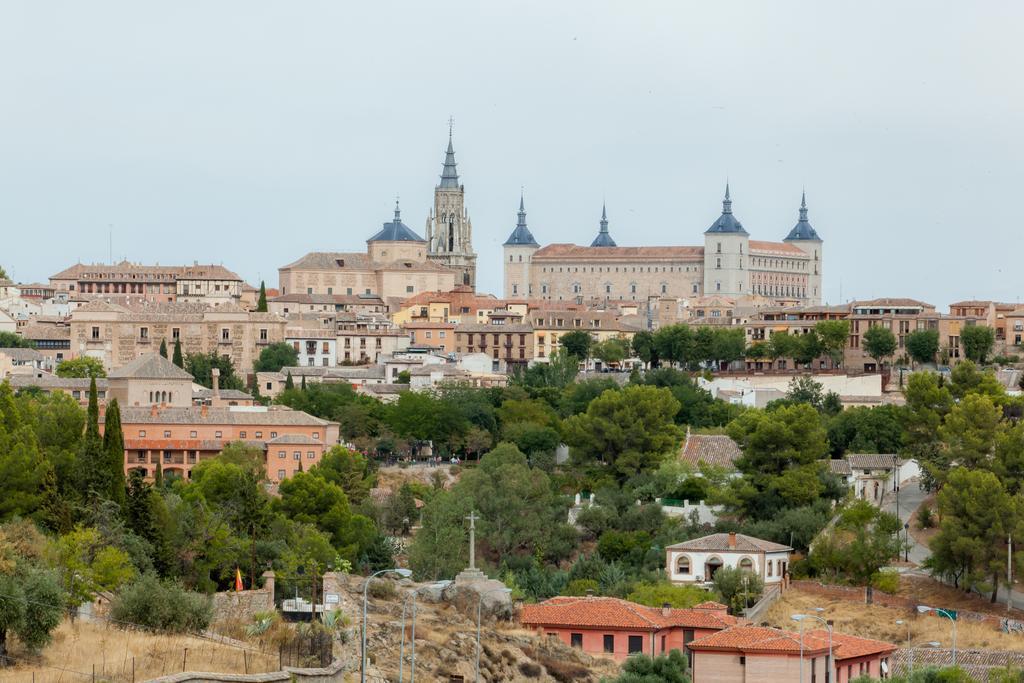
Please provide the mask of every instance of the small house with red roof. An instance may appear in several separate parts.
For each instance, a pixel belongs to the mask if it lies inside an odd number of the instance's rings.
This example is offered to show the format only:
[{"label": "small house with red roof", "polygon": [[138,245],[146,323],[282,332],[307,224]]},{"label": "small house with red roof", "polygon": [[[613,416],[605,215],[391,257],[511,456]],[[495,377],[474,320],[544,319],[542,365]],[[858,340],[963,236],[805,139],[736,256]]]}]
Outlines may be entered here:
[{"label": "small house with red roof", "polygon": [[694,640],[738,624],[741,620],[727,614],[727,606],[713,602],[704,602],[692,608],[680,609],[668,607],[654,608],[615,598],[590,596],[584,597],[559,596],[538,604],[522,606],[520,624],[558,638],[570,646],[579,648],[591,655],[606,655],[621,661],[632,654],[660,655],[676,648],[687,652],[687,644]]},{"label": "small house with red roof", "polygon": [[823,629],[807,630],[802,634],[775,628],[744,625],[737,625],[697,639],[690,643],[692,683],[784,683],[801,681],[825,683],[846,683],[861,676],[876,678],[888,677],[890,670],[889,659],[897,648],[895,644],[832,632],[832,655],[835,670],[828,676],[829,632]]},{"label": "small house with red roof", "polygon": [[766,587],[784,583],[792,551],[792,547],[737,533],[732,532],[712,534],[665,547],[667,576],[671,582],[679,584],[711,584],[716,571],[724,566],[746,570],[760,577]]}]

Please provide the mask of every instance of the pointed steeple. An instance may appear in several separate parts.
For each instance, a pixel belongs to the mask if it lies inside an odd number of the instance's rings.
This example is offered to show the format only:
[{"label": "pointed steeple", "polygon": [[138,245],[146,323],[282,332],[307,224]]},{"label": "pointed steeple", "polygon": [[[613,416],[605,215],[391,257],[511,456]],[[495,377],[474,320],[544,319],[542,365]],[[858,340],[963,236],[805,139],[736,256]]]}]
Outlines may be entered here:
[{"label": "pointed steeple", "polygon": [[449,139],[439,187],[446,188],[459,188],[459,182],[453,146],[453,121],[449,120]]},{"label": "pointed steeple", "polygon": [[608,223],[606,211],[606,205],[603,201],[599,233],[592,243],[591,247],[613,247],[617,246],[615,242],[611,237],[608,230]]},{"label": "pointed steeple", "polygon": [[396,195],[396,197],[393,222],[384,223],[382,229],[370,238],[367,242],[384,241],[410,241],[423,242],[424,240],[407,226],[401,222],[399,199]]},{"label": "pointed steeple", "polygon": [[722,203],[722,215],[704,232],[709,233],[725,233],[748,234],[741,224],[735,217],[732,212],[732,203],[729,184],[727,180],[725,190],[725,194]]},{"label": "pointed steeple", "polygon": [[394,213],[394,223],[398,224],[401,223],[400,210],[399,202],[399,198],[396,194],[396,199]]},{"label": "pointed steeple", "polygon": [[532,234],[527,227],[525,206],[522,192],[517,217],[517,223],[513,231],[503,246],[539,246]]},{"label": "pointed steeple", "polygon": [[795,240],[822,241],[814,229],[810,224],[808,218],[808,209],[806,203],[806,194],[804,190],[802,194],[798,223],[793,227],[785,239],[785,241]]}]

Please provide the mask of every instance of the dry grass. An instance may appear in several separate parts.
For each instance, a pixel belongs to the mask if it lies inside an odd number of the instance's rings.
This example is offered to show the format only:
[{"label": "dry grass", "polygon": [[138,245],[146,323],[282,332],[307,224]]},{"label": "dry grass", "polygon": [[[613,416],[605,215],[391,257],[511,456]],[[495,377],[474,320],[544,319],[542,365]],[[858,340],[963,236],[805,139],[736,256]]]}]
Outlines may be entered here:
[{"label": "dry grass", "polygon": [[[774,626],[794,630],[798,627],[791,619],[792,614],[810,612],[813,607],[823,607],[821,618],[834,620],[836,631],[888,641],[904,647],[907,637],[907,626],[909,622],[912,644],[936,640],[946,647],[951,647],[951,631],[949,619],[874,605],[870,606],[804,593],[797,589],[790,589],[770,608],[763,620]],[[960,620],[957,624],[957,647],[964,649],[991,649],[1024,651],[1024,636],[1003,633],[988,624]],[[904,620],[903,626],[895,624],[895,620]]]},{"label": "dry grass", "polygon": [[78,621],[73,626],[67,620],[55,631],[53,642],[37,657],[31,657],[14,641],[9,655],[19,662],[16,666],[0,669],[0,683],[92,683],[94,666],[96,680],[129,683],[134,680],[142,681],[182,671],[183,657],[187,670],[232,673],[277,671],[279,667],[277,654],[268,655],[189,636],[157,635]]}]

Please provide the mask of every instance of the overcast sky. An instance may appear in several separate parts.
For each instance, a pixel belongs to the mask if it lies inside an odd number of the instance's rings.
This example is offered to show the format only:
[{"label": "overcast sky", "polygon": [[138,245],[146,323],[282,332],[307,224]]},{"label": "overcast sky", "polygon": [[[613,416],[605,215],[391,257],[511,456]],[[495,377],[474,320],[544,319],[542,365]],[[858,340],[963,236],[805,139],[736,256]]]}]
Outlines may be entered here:
[{"label": "overcast sky", "polygon": [[422,235],[447,143],[447,118],[454,115],[456,154],[473,224],[481,290],[501,293],[501,245],[514,226],[521,185],[525,187],[529,226],[539,242],[589,242],[598,230],[602,199],[607,201],[611,233],[620,245],[698,245],[718,213],[726,176],[731,181],[735,212],[754,239],[781,240],[796,221],[801,188],[806,186],[811,222],[825,241],[825,298],[832,304],[851,297],[912,296],[940,306],[967,297],[1017,301],[1020,295],[1021,219],[1016,214],[1024,168],[1022,2],[625,2],[570,1],[388,2],[217,0],[142,2],[5,0],[0,7],[0,262],[17,281],[42,280],[72,263],[108,261],[108,230],[113,232],[113,257],[148,263],[221,262],[252,282],[277,286],[277,268],[312,250],[362,250],[401,196],[403,221]]}]

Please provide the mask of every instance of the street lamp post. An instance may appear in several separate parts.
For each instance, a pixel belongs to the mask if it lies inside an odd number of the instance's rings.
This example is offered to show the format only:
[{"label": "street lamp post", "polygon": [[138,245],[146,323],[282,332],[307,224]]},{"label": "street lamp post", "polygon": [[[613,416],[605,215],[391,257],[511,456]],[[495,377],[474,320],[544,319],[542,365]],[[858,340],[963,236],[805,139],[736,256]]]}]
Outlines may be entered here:
[{"label": "street lamp post", "polygon": [[411,650],[411,675],[410,679],[411,683],[415,683],[416,663],[416,647],[415,640],[416,618],[417,613],[416,606],[416,596],[423,588],[432,587],[437,587],[444,588],[451,584],[452,580],[443,580],[417,590],[412,592],[411,596],[412,604]]},{"label": "street lamp post", "polygon": [[406,616],[409,600],[407,599],[411,596],[414,600],[416,594],[423,590],[440,585],[445,586],[451,582],[440,582],[438,583],[421,587],[411,592],[403,602],[400,650],[399,683],[404,682],[404,648],[405,634]]},{"label": "street lamp post", "polygon": [[[905,562],[909,562],[909,549],[910,545],[909,536],[909,521],[904,524],[905,536]],[[898,554],[897,557],[898,560]]]},{"label": "street lamp post", "polygon": [[360,667],[361,679],[361,683],[366,683],[366,671],[367,655],[366,648],[367,626],[367,612],[368,588],[373,578],[379,575],[390,573],[396,574],[404,578],[410,577],[412,573],[409,569],[399,568],[391,568],[378,571],[370,575],[365,581],[363,590],[362,611],[361,663]]},{"label": "street lamp post", "polygon": [[954,617],[948,610],[939,608],[934,608],[924,605],[918,605],[917,608],[918,613],[925,613],[933,611],[938,615],[946,617],[951,621],[952,627],[952,666],[956,667],[956,620]]},{"label": "street lamp post", "polygon": [[511,594],[511,589],[504,587],[499,587],[478,594],[477,617],[476,657],[475,668],[475,683],[479,683],[480,677],[481,637],[481,628],[482,606],[484,596],[493,593],[500,593]]},{"label": "street lamp post", "polygon": [[[818,616],[810,614],[795,614],[790,618],[800,623],[801,645],[801,681],[803,676],[803,622],[807,619],[814,619],[820,622],[825,626],[828,633],[828,655],[826,659],[826,672],[825,683],[831,683],[832,676],[833,660],[832,623]],[[812,608],[817,611],[824,611],[823,608]]]}]

